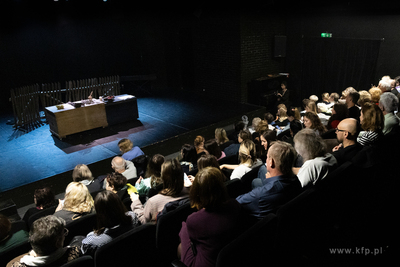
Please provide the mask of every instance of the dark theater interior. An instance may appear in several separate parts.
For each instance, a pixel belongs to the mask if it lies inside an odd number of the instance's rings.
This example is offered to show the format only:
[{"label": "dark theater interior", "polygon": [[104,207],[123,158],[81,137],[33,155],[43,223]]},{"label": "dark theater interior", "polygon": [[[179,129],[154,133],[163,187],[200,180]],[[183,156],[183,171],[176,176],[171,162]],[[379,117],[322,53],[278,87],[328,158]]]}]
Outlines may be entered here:
[{"label": "dark theater interior", "polygon": [[[241,1],[237,2],[193,1],[60,0],[3,0],[0,4],[0,177],[0,266],[274,266],[393,266],[400,251],[397,209],[400,180],[398,168],[400,145],[400,66],[397,61],[400,44],[400,4],[394,2],[324,1]],[[64,240],[46,254],[41,254],[35,244],[40,220],[57,220],[62,211],[73,213],[72,222],[63,218]],[[106,191],[113,191],[124,215],[138,219],[138,223],[125,229],[122,223],[104,224],[119,216],[101,214],[100,202]],[[216,201],[220,192],[226,199],[216,209],[196,204],[196,186],[206,186],[202,179],[215,168],[222,174],[221,191],[211,186],[201,191],[210,202]],[[82,213],[68,209],[69,185],[83,186],[91,205],[90,212]],[[292,196],[283,182],[286,152],[270,148],[289,146],[293,154],[289,175],[301,188]],[[167,168],[169,162],[179,162],[180,175],[169,179],[185,183],[177,195],[170,193]],[[143,153],[130,159],[120,143],[126,139]],[[52,205],[40,206],[36,191],[49,188]],[[92,236],[108,239],[89,254],[84,245]],[[90,180],[76,180],[75,170],[80,164],[90,170]],[[125,162],[124,169],[136,170],[133,176],[120,172],[114,160],[121,157]],[[315,140],[300,148],[300,134],[308,131]],[[211,155],[215,167],[203,168],[199,161]],[[163,155],[157,175],[152,164],[155,155]],[[112,181],[117,173],[123,180],[122,189],[117,190]],[[185,144],[196,154],[191,162],[184,156]],[[143,216],[156,206],[156,217],[144,222]],[[227,203],[237,206],[239,218],[228,220],[233,214]],[[329,157],[335,162],[327,167],[318,161]],[[350,143],[358,148],[357,152],[343,152]],[[355,124],[356,133],[344,127],[348,121]],[[216,130],[226,132],[226,140],[221,142]],[[91,191],[89,185],[97,182],[100,190]],[[312,181],[305,186],[300,178],[305,176]],[[148,182],[146,192],[139,191],[144,181]],[[313,152],[317,143],[322,145],[319,154]],[[270,208],[254,217],[253,207],[258,211]],[[253,199],[252,204],[244,203],[244,197]],[[84,206],[83,202],[76,203],[78,211]],[[281,173],[273,176],[275,167]],[[349,115],[355,109],[358,116]],[[66,254],[75,250],[74,257]]]}]

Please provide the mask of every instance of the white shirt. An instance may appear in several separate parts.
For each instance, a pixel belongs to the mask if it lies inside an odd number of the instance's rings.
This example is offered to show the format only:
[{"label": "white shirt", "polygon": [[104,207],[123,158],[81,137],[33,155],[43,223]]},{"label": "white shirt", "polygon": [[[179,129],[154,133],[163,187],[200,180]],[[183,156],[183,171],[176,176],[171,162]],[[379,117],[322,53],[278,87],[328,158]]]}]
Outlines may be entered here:
[{"label": "white shirt", "polygon": [[325,157],[317,157],[313,159],[306,161],[299,170],[297,176],[303,188],[312,182],[314,184],[319,180],[321,180],[326,177],[331,170],[337,165],[337,161],[335,157],[328,153]]}]

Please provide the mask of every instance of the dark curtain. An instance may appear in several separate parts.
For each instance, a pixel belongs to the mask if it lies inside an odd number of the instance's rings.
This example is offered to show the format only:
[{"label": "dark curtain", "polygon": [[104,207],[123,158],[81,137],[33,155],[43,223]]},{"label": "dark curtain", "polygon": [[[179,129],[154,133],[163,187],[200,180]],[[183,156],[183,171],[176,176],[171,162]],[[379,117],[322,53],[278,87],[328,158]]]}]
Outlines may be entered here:
[{"label": "dark curtain", "polygon": [[321,93],[326,92],[330,93],[337,92],[340,96],[342,91],[348,87],[353,87],[357,90],[369,90],[372,84],[376,85],[377,81],[374,81],[376,68],[381,40],[350,39],[334,38],[303,38],[302,72],[301,89],[301,98],[307,98],[313,94],[317,95],[321,100]]}]

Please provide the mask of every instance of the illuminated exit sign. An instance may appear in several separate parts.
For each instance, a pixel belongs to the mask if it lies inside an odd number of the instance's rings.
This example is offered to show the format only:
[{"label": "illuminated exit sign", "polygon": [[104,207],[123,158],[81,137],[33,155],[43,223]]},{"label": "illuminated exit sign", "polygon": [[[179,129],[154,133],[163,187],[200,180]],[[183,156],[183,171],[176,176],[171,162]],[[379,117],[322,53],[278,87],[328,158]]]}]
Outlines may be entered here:
[{"label": "illuminated exit sign", "polygon": [[326,38],[331,38],[332,37],[332,33],[321,33],[321,37]]}]

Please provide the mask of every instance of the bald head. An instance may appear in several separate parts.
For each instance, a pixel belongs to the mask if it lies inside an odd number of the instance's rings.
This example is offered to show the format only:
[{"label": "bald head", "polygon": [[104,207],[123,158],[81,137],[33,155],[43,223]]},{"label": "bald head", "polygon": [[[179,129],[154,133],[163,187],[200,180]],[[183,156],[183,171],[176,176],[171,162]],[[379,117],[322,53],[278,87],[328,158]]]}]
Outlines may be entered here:
[{"label": "bald head", "polygon": [[360,127],[359,123],[356,119],[350,118],[348,118],[343,120],[338,124],[336,133],[338,142],[342,143],[343,147],[344,147],[355,144],[360,131]]},{"label": "bald head", "polygon": [[121,172],[125,171],[125,160],[121,157],[118,156],[113,158],[111,163],[113,168],[115,169],[113,170],[120,172],[121,170]]},{"label": "bald head", "polygon": [[353,136],[357,136],[358,134],[357,120],[353,118],[346,118],[348,119],[344,119],[339,123],[337,128],[341,130],[344,130],[348,132]]}]

